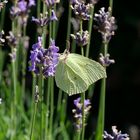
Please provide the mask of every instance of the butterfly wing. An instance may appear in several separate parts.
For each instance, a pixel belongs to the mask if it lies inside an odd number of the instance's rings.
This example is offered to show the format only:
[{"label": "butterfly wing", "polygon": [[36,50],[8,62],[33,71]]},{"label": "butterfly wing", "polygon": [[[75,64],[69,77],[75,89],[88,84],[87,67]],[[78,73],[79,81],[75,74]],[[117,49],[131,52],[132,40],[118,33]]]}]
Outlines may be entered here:
[{"label": "butterfly wing", "polygon": [[62,55],[63,56],[60,56],[59,64],[57,65],[55,77],[56,85],[65,92],[71,95],[79,93],[81,93],[87,90],[89,86],[90,85],[94,83],[98,80],[102,78],[106,77],[106,72],[103,66],[102,67],[99,63],[88,58],[77,54],[71,53],[66,56]]},{"label": "butterfly wing", "polygon": [[[78,75],[82,77],[88,86],[94,83],[100,79],[104,78],[106,77],[106,73],[105,69],[102,65],[97,62],[86,57],[82,56],[78,54],[71,53],[71,55],[70,53],[68,57],[71,59],[68,59],[67,64],[70,67],[72,67],[73,71]],[[77,71],[77,67],[78,67],[82,70],[81,71]]]},{"label": "butterfly wing", "polygon": [[69,67],[67,64],[67,60],[68,60],[67,58],[64,62],[63,60],[58,62],[60,63],[57,66],[55,76],[56,85],[62,90],[70,95],[71,95],[84,92],[85,91],[89,88],[88,87],[84,79],[82,79],[82,77],[76,74],[75,71],[73,71],[72,67],[74,66]]}]

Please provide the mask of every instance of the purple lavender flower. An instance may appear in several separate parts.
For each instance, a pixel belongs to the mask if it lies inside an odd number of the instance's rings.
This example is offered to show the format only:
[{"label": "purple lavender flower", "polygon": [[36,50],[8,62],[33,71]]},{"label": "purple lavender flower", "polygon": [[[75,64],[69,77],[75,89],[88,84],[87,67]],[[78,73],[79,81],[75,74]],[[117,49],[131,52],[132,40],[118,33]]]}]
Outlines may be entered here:
[{"label": "purple lavender flower", "polygon": [[9,46],[16,47],[16,46],[18,43],[17,37],[14,35],[12,31],[9,31],[9,36],[6,36],[6,38],[8,42]]},{"label": "purple lavender flower", "polygon": [[116,62],[112,59],[109,59],[110,55],[108,54],[105,55],[107,56],[103,56],[103,54],[101,52],[99,59],[100,63],[105,67],[109,66],[110,64],[114,64]]},{"label": "purple lavender flower", "polygon": [[120,130],[118,133],[118,129],[117,131],[116,126],[112,126],[112,135],[108,134],[105,130],[104,133],[103,137],[107,140],[129,140],[129,138],[128,134],[122,134]]},{"label": "purple lavender flower", "polygon": [[77,17],[83,20],[89,20],[91,16],[90,17],[90,12],[91,4],[87,4],[87,6],[82,0],[81,2],[77,1],[77,2],[73,4],[75,5],[71,5],[71,9],[72,8],[74,12]]},{"label": "purple lavender flower", "polygon": [[30,7],[35,6],[35,1],[33,0],[29,0],[28,4],[27,1],[23,0],[19,0],[17,4],[17,6],[20,10],[20,13],[18,14],[24,14],[28,13],[28,12],[30,8]]},{"label": "purple lavender flower", "polygon": [[51,43],[48,49],[46,54],[44,55],[46,55],[46,59],[44,65],[43,73],[45,77],[54,76],[56,69],[57,63],[58,65],[58,61],[59,53],[58,55],[59,48],[55,46],[55,41],[53,40],[51,40]]},{"label": "purple lavender flower", "polygon": [[54,10],[52,10],[52,13],[51,17],[48,17],[48,13],[47,12],[43,18],[43,14],[40,14],[40,18],[39,19],[34,17],[32,17],[32,21],[34,21],[37,25],[42,27],[48,24],[52,21],[56,21],[57,19],[56,15],[55,14]]},{"label": "purple lavender flower", "polygon": [[29,0],[28,7],[31,7],[36,5],[35,2],[35,0]]},{"label": "purple lavender flower", "polygon": [[4,37],[3,39],[4,32],[3,29],[0,33],[0,45],[2,45],[5,41]]},{"label": "purple lavender flower", "polygon": [[38,43],[34,44],[32,47],[33,50],[31,51],[30,60],[31,65],[29,67],[29,71],[32,71],[36,73],[37,75],[38,73],[39,75],[40,69],[45,77],[54,76],[56,68],[58,61],[59,54],[57,53],[59,50],[59,48],[55,46],[55,41],[53,40],[51,40],[51,44],[49,48],[48,49],[44,49],[42,46],[42,40],[39,36],[38,41]]},{"label": "purple lavender flower", "polygon": [[50,7],[51,7],[60,2],[60,0],[44,0],[47,6]]},{"label": "purple lavender flower", "polygon": [[16,18],[19,14],[20,13],[20,9],[18,7],[12,6],[10,10],[10,16],[12,20]]},{"label": "purple lavender flower", "polygon": [[[81,98],[76,98],[78,99],[74,100],[74,104],[76,108],[77,109],[73,109],[72,111],[74,114],[74,118],[76,119],[75,126],[77,130],[80,130],[82,126],[82,106],[83,106],[81,102]],[[91,107],[90,104],[91,104],[89,99],[86,99],[84,102],[84,116],[85,114],[84,119],[86,119],[86,117],[88,114]]]},{"label": "purple lavender flower", "polygon": [[98,29],[98,30],[102,35],[103,41],[106,43],[110,41],[112,35],[114,35],[114,32],[117,28],[115,21],[115,17],[111,16],[111,12],[110,8],[107,12],[105,12],[105,8],[104,7],[99,10],[99,14],[95,14],[95,16],[94,20],[96,21],[97,25],[93,26]]},{"label": "purple lavender flower", "polygon": [[22,13],[26,13],[27,11],[27,2],[24,0],[20,0],[17,4],[19,9],[20,9],[21,14]]},{"label": "purple lavender flower", "polygon": [[80,46],[84,46],[88,44],[89,39],[89,35],[88,31],[82,31],[82,34],[81,31],[80,31],[75,34],[77,35],[71,34],[71,36],[72,38],[76,40],[76,43]]},{"label": "purple lavender flower", "polygon": [[10,16],[12,20],[16,17],[19,16],[25,21],[27,22],[28,15],[29,11],[32,6],[35,6],[35,1],[33,0],[29,0],[29,2],[28,2],[24,0],[20,0],[18,1],[16,6],[12,6],[11,10],[10,11]]},{"label": "purple lavender flower", "polygon": [[13,63],[16,59],[16,55],[17,49],[15,48],[13,48],[11,53],[9,53],[10,58],[11,56],[11,60]]}]

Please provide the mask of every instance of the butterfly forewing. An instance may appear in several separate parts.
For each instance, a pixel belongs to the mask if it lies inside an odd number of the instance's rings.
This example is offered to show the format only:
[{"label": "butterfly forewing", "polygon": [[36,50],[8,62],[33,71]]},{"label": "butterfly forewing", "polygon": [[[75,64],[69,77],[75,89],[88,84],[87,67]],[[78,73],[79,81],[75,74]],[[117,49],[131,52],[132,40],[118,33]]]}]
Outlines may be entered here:
[{"label": "butterfly forewing", "polygon": [[[70,61],[75,64],[75,65],[81,69],[81,71],[79,71],[79,75],[84,79],[88,86],[94,83],[98,80],[103,78],[106,77],[106,72],[103,66],[102,67],[99,63],[88,58],[80,55],[71,53],[72,54],[69,54],[70,59],[68,60]],[[72,68],[75,69],[75,67]]]},{"label": "butterfly forewing", "polygon": [[67,64],[67,58],[66,61],[60,61],[58,65],[57,65],[55,77],[56,85],[65,92],[69,94],[70,95],[76,94],[79,93],[86,91],[88,87],[87,86],[87,85],[82,78],[73,71]]}]

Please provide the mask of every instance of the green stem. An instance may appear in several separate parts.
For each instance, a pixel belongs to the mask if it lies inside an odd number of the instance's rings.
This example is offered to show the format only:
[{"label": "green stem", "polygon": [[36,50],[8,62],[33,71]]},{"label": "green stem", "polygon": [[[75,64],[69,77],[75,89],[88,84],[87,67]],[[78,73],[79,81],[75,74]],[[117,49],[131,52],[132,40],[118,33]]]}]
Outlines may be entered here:
[{"label": "green stem", "polygon": [[[46,26],[44,27],[43,28],[43,36],[42,34],[43,40],[43,46],[45,49],[46,41],[46,28],[47,30]],[[43,14],[44,16],[47,10],[45,2],[43,2]]]},{"label": "green stem", "polygon": [[42,85],[43,81],[43,77],[41,68],[40,66],[40,70],[39,81],[39,89],[41,102],[40,112],[41,110],[40,117],[40,140],[43,140],[43,83]]},{"label": "green stem", "polygon": [[[104,130],[104,126],[105,120],[104,122],[105,118],[105,101],[106,87],[106,78],[103,78],[101,82],[101,90],[100,95],[99,108],[99,112],[98,116],[97,127],[96,131],[95,140],[103,140],[103,135],[102,137]],[[103,53],[104,51],[104,55],[105,57],[108,51],[108,43],[104,43],[104,49]],[[106,67],[105,68],[106,70]]]},{"label": "green stem", "polygon": [[[52,38],[55,39],[56,35],[56,21],[53,21],[52,24]],[[54,5],[54,11],[56,11],[56,5]]]},{"label": "green stem", "polygon": [[[49,27],[49,44],[50,46],[50,42],[52,37],[52,22],[50,22]],[[51,12],[52,12],[50,7],[49,12],[49,16],[51,16]]]},{"label": "green stem", "polygon": [[5,8],[3,8],[1,12],[0,23],[0,32],[3,28],[3,27],[5,19]]},{"label": "green stem", "polygon": [[37,18],[41,17],[40,16],[40,12],[41,4],[41,0],[37,0]]},{"label": "green stem", "polygon": [[62,102],[61,104],[62,96],[62,90],[60,88],[59,90],[57,103],[57,112],[58,114],[61,108],[61,106]]},{"label": "green stem", "polygon": [[70,2],[69,2],[68,15],[67,28],[67,33],[66,40],[69,41],[70,40],[70,36],[71,26],[71,20],[70,22],[71,18],[72,11],[70,6]]},{"label": "green stem", "polygon": [[109,0],[109,6],[111,9],[111,14],[112,16],[113,4],[113,0]]},{"label": "green stem", "polygon": [[[27,51],[24,45],[24,43],[23,41],[22,50],[23,59],[22,66],[22,99],[24,99],[25,91],[25,81],[26,71],[26,67],[27,55]],[[26,35],[26,26],[23,26],[23,39],[25,39]]]},{"label": "green stem", "polygon": [[45,138],[46,140],[49,134],[48,131],[48,126],[49,122],[48,124],[49,117],[49,113],[50,99],[50,81],[51,83],[50,78],[48,78],[47,91],[47,97],[46,101],[47,99],[46,106],[46,117],[45,130]]},{"label": "green stem", "polygon": [[82,93],[81,97],[82,103],[82,133],[81,140],[84,140],[85,130],[85,114],[84,105],[85,97],[85,93],[86,92]]},{"label": "green stem", "polygon": [[102,79],[101,84],[101,92],[100,97],[99,112],[97,124],[97,128],[96,131],[95,140],[103,140],[103,136],[102,136],[104,131],[104,127],[105,113],[105,99],[106,85],[106,79],[104,79],[106,78]]},{"label": "green stem", "polygon": [[37,103],[35,103],[33,116],[31,122],[32,122],[31,125],[30,140],[32,140],[33,136],[33,132],[34,128],[36,115],[37,109]]},{"label": "green stem", "polygon": [[54,80],[52,76],[51,78],[51,82],[50,85],[51,83],[50,88],[51,86],[50,92],[51,96],[50,94],[50,122],[49,120],[50,125],[49,129],[50,135],[50,137],[51,135],[50,140],[52,139],[52,135],[53,121],[54,107]]},{"label": "green stem", "polygon": [[[12,120],[13,124],[12,122],[14,134],[16,131],[16,113],[17,99],[17,95],[16,82],[16,70],[15,61],[12,62],[12,67],[13,81],[13,99],[14,99],[12,107]],[[11,138],[11,140],[13,140],[14,136],[12,133]]]},{"label": "green stem", "polygon": [[[89,57],[89,53],[91,40],[92,28],[93,22],[93,18],[90,18],[88,25],[89,38],[89,42],[86,47],[86,57]],[[91,12],[91,17],[93,17],[94,11],[94,5],[91,9],[90,14]]]},{"label": "green stem", "polygon": [[[85,113],[84,106],[85,96],[85,92],[81,94],[82,110],[82,129],[81,140],[84,140],[85,130]],[[81,18],[80,25],[80,29],[81,35],[83,30],[82,28],[84,27],[82,25],[83,23]],[[84,49],[82,45],[81,48],[81,55],[84,56]]]}]

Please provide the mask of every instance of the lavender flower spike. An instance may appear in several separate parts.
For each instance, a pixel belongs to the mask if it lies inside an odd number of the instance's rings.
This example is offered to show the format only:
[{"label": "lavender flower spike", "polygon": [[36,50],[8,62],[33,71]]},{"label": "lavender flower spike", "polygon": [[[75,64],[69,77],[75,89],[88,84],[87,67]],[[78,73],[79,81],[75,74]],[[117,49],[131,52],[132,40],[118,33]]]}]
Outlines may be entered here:
[{"label": "lavender flower spike", "polygon": [[32,21],[36,23],[37,25],[42,27],[49,24],[51,21],[56,21],[57,19],[56,15],[54,11],[55,10],[52,10],[52,14],[51,17],[48,17],[48,13],[46,12],[45,16],[43,18],[43,14],[40,14],[40,18],[38,18],[32,17]]},{"label": "lavender flower spike", "polygon": [[102,34],[103,42],[108,43],[110,40],[112,35],[114,35],[114,32],[117,28],[115,21],[115,17],[111,16],[111,12],[110,9],[106,12],[105,13],[105,9],[104,7],[99,10],[99,14],[95,14],[95,16],[94,20],[95,20],[97,25],[93,26],[97,29],[98,29],[98,31]]},{"label": "lavender flower spike", "polygon": [[71,5],[71,9],[72,8],[74,12],[77,17],[83,20],[89,20],[91,16],[90,13],[90,9],[92,5],[91,4],[87,4],[87,6],[82,0],[81,2],[77,1],[74,5]]},{"label": "lavender flower spike", "polygon": [[[78,132],[82,127],[82,108],[83,104],[81,102],[81,98],[76,98],[78,99],[74,100],[74,104],[76,108],[71,111],[74,113],[74,118],[76,119],[75,126]],[[91,107],[90,104],[91,104],[89,100],[90,99],[86,99],[84,102],[84,116],[85,114],[84,118],[86,119],[87,114],[88,114]]]},{"label": "lavender flower spike", "polygon": [[51,7],[60,2],[60,0],[44,0],[47,6],[50,7]]},{"label": "lavender flower spike", "polygon": [[122,134],[120,130],[118,133],[118,129],[117,131],[116,126],[112,126],[112,135],[108,134],[105,130],[104,132],[104,136],[103,134],[104,139],[109,140],[129,140],[129,138],[128,134]]},{"label": "lavender flower spike", "polygon": [[56,47],[55,42],[54,40],[51,40],[51,43],[47,51],[46,52],[45,56],[45,60],[44,64],[43,73],[45,77],[54,76],[55,75],[56,67],[58,63],[59,53],[58,54],[59,49],[60,48]]},{"label": "lavender flower spike", "polygon": [[107,56],[103,56],[103,54],[101,52],[100,55],[99,60],[101,64],[105,67],[109,66],[110,64],[114,64],[115,62],[115,60],[111,59],[109,59],[110,55],[108,54],[105,55]]},{"label": "lavender flower spike", "polygon": [[88,44],[89,39],[89,35],[88,31],[82,31],[82,34],[80,30],[80,32],[77,32],[76,35],[72,34],[71,35],[72,38],[76,40],[76,43],[80,46],[84,46]]},{"label": "lavender flower spike", "polygon": [[40,37],[38,37],[38,42],[32,46],[33,51],[32,49],[30,57],[30,62],[29,71],[33,71],[35,74],[39,74],[41,72],[44,76],[45,77],[54,76],[56,69],[57,63],[58,65],[58,61],[59,53],[58,55],[59,48],[55,46],[55,41],[53,40],[51,40],[51,43],[49,48],[48,49],[44,49],[42,46],[42,38]]}]

